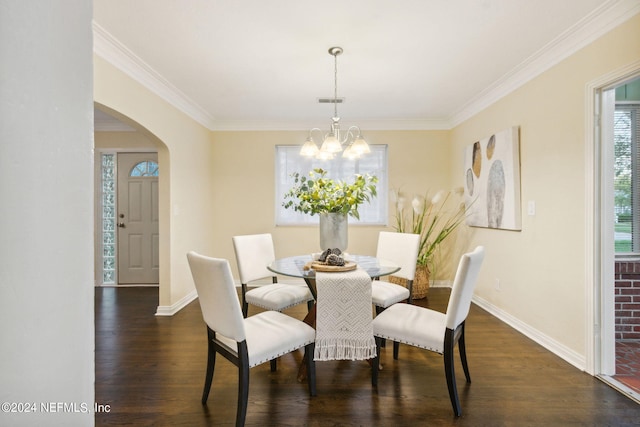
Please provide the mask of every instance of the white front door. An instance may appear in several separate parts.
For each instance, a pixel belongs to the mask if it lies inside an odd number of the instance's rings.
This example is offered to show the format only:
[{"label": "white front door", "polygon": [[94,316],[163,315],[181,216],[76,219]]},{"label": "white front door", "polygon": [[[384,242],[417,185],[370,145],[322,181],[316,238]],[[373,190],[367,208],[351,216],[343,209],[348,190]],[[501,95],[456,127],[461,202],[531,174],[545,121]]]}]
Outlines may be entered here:
[{"label": "white front door", "polygon": [[157,153],[119,153],[118,158],[118,216],[117,220],[118,228],[118,284],[159,284],[159,243],[158,210],[158,174]]}]

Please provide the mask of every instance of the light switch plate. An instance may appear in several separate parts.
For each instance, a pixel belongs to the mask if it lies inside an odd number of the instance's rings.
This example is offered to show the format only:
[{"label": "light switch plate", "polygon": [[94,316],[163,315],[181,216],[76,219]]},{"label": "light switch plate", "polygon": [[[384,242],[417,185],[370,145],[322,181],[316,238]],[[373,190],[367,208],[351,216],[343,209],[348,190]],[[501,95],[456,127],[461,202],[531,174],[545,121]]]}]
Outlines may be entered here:
[{"label": "light switch plate", "polygon": [[531,200],[532,201],[528,201],[528,205],[527,210],[529,216],[534,216],[536,213],[536,206],[535,201]]}]

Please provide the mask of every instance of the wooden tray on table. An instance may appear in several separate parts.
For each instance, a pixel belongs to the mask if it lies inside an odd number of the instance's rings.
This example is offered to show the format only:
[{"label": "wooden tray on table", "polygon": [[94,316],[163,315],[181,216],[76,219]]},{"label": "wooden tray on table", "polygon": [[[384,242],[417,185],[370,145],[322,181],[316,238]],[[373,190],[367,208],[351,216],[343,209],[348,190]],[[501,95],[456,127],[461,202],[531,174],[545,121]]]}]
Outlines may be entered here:
[{"label": "wooden tray on table", "polygon": [[305,269],[312,269],[317,272],[342,272],[355,270],[357,268],[357,264],[352,261],[346,261],[344,266],[337,266],[331,265],[317,261],[313,261],[305,264]]}]

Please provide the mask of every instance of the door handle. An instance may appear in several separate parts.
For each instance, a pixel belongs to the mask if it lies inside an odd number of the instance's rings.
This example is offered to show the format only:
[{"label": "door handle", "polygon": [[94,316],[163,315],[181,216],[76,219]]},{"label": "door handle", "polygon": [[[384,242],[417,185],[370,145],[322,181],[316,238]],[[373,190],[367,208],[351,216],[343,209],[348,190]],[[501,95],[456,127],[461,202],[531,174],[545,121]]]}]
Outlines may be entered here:
[{"label": "door handle", "polygon": [[125,228],[125,224],[124,222],[120,222],[116,225],[118,225],[118,227],[123,228]]}]

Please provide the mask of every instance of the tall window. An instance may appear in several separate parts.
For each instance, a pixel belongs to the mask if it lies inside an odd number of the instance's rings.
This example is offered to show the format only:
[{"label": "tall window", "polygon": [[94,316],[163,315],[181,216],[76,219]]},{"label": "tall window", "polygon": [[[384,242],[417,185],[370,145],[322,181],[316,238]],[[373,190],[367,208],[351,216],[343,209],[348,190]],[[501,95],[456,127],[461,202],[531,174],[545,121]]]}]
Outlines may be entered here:
[{"label": "tall window", "polygon": [[310,225],[319,223],[318,216],[305,214],[283,207],[284,195],[294,184],[291,175],[294,171],[306,176],[313,168],[321,168],[328,171],[327,177],[352,182],[354,174],[362,174],[369,173],[374,175],[378,178],[377,189],[377,195],[370,203],[366,202],[359,206],[360,221],[349,217],[349,224],[386,225],[388,217],[388,206],[387,199],[388,189],[387,166],[387,145],[370,145],[371,152],[357,160],[350,160],[337,156],[332,160],[323,160],[311,159],[301,156],[299,146],[276,146],[276,198],[275,202],[276,214],[276,225]]},{"label": "tall window", "polygon": [[640,254],[640,123],[639,118],[640,104],[624,104],[616,106],[614,117],[615,169],[614,187],[615,195],[615,253],[633,253]]},{"label": "tall window", "polygon": [[116,277],[116,214],[115,207],[116,203],[115,158],[115,154],[102,154],[101,159],[101,203],[102,231],[101,235],[102,239],[102,284],[114,284]]}]

